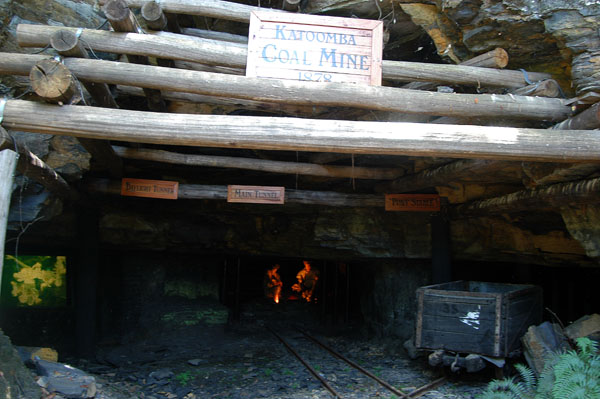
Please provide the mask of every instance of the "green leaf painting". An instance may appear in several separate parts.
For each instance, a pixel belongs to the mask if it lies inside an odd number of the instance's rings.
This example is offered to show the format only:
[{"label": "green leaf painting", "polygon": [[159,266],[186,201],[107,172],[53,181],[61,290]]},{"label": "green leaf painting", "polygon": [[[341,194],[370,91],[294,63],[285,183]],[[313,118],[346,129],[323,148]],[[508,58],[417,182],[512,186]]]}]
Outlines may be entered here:
[{"label": "green leaf painting", "polygon": [[0,299],[1,305],[20,307],[57,307],[66,305],[66,256],[20,256],[6,255],[4,261]]}]

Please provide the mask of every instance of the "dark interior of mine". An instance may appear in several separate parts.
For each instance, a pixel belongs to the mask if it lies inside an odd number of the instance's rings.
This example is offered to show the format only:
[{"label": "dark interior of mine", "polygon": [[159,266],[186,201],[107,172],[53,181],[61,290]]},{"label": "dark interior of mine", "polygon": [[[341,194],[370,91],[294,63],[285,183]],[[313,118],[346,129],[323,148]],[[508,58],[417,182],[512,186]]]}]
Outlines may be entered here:
[{"label": "dark interior of mine", "polygon": [[[50,60],[61,51],[18,36],[21,29],[86,28],[81,37],[89,52],[84,61],[174,70],[235,79],[250,79],[239,65],[221,61],[198,62],[196,55],[155,57],[135,48],[110,50],[88,32],[149,36],[154,29],[141,16],[139,0],[10,1],[0,4],[0,100],[0,153],[17,152],[15,172],[0,176],[0,195],[5,178],[8,203],[0,200],[0,221],[7,219],[3,266],[0,270],[0,399],[100,398],[105,399],[287,398],[292,399],[337,397],[317,383],[318,375],[338,384],[345,398],[477,398],[491,379],[518,375],[515,364],[535,364],[523,337],[545,321],[563,348],[575,348],[578,341],[564,331],[590,317],[597,324],[581,336],[600,341],[600,274],[599,141],[577,142],[577,134],[597,132],[600,124],[598,73],[600,6],[547,0],[542,11],[516,1],[288,0],[215,2],[304,14],[384,22],[383,83],[378,88],[432,95],[475,96],[471,112],[455,113],[449,96],[447,110],[411,109],[411,105],[346,105],[346,99],[321,103],[294,86],[282,97],[266,82],[260,95],[212,93],[202,86],[168,91],[169,79],[157,73],[153,84],[125,84],[120,77],[92,77],[96,67],[77,66],[73,59]],[[427,77],[389,76],[391,62],[458,66],[501,46],[511,57],[502,71],[513,72],[531,89],[534,74],[547,74],[558,89],[556,96],[530,95],[514,85],[452,83],[442,77],[427,86]],[[104,107],[85,85],[78,103],[52,102],[32,89],[29,64],[42,58],[73,69],[81,82],[106,85],[115,104],[113,125],[90,128]],[[247,45],[249,24],[244,18],[190,11],[166,11],[175,0],[156,0],[170,19],[164,26],[165,41],[194,36],[193,30],[243,37],[243,44],[216,39],[237,49]],[[95,377],[95,385],[76,383],[81,393],[57,393],[41,370],[40,348],[53,352],[52,363],[72,365]],[[314,352],[305,334],[313,334],[404,391],[391,393]],[[18,385],[11,397],[3,355],[4,334],[34,378],[35,395]],[[227,119],[239,123],[209,144],[186,138],[186,123],[177,116],[207,117],[197,124]],[[228,187],[277,188],[285,192],[285,203],[231,202]],[[176,183],[177,199],[125,195],[125,180]],[[565,115],[504,114],[503,102],[521,99],[558,108]],[[329,148],[299,144],[287,137],[305,121],[307,138],[332,131],[340,136]],[[436,209],[387,209],[387,195],[438,200]],[[105,4],[129,8],[142,28],[129,32],[117,29]],[[394,143],[373,138],[389,125],[395,135],[423,140],[419,148],[397,149]],[[51,171],[67,194],[52,191],[46,181],[29,174],[37,159]],[[282,335],[317,367],[311,376],[284,345]],[[174,117],[169,137],[158,136],[153,115]],[[553,139],[520,143],[521,136],[564,133],[564,148]],[[463,129],[475,126],[488,147],[469,146]],[[90,119],[73,115],[72,129],[58,120],[74,109],[85,109]],[[416,133],[417,126],[449,126],[441,135]],[[365,149],[346,149],[354,134],[363,134]],[[234,130],[246,130],[260,137],[251,145]],[[592,110],[596,116],[581,127],[577,116]],[[477,113],[487,98],[497,115]],[[33,125],[36,114],[38,103],[47,127]],[[133,136],[119,136],[120,126],[135,126]],[[97,145],[111,154],[104,160],[90,149]],[[302,172],[307,166],[322,168],[319,172]],[[331,90],[342,90],[344,83],[332,83]],[[355,171],[377,175],[355,177]],[[195,166],[195,158],[211,159]],[[268,131],[271,121],[282,124]]]}]

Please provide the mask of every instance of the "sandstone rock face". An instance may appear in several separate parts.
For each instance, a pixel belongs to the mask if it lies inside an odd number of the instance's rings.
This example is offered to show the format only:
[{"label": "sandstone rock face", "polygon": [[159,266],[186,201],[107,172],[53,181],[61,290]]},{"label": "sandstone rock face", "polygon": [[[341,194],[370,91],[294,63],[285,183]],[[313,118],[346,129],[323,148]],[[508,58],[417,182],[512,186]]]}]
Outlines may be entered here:
[{"label": "sandstone rock face", "polygon": [[581,0],[568,1],[563,0],[444,0],[437,6],[426,4],[401,4],[402,10],[411,16],[414,23],[424,28],[433,40],[439,54],[454,62],[458,62],[484,52],[500,47],[504,48],[510,56],[509,68],[522,68],[534,70],[544,70],[567,80],[572,76],[578,94],[598,89],[598,58],[600,54],[600,39],[597,34],[600,23],[600,5],[596,2]]},{"label": "sandstone rock face", "polygon": [[563,208],[561,213],[570,234],[578,240],[585,249],[586,254],[591,258],[600,259],[600,240],[598,240],[600,232],[600,207],[595,205],[589,205],[585,206]]}]

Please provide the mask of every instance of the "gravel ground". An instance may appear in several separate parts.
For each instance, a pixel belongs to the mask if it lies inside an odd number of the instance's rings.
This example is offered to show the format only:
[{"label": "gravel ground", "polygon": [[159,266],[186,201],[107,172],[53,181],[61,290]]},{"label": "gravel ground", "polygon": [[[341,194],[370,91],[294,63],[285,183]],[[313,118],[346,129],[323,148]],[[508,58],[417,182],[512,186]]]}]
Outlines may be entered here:
[{"label": "gravel ground", "polygon": [[[263,315],[258,307],[242,313],[239,323],[227,325],[199,325],[159,328],[140,339],[125,345],[106,347],[99,351],[96,362],[73,361],[74,365],[96,377],[98,389],[96,397],[102,399],[159,398],[239,398],[296,399],[333,397],[281,343],[266,327],[278,332],[343,398],[398,398],[393,393],[316,345],[295,328],[298,320],[302,320],[302,328],[324,343],[395,387],[407,393],[438,378],[444,370],[428,367],[425,359],[409,360],[399,342],[382,339],[366,339],[352,324],[335,330],[324,328],[323,324],[308,313],[305,305],[279,315],[271,310]],[[491,370],[473,374],[449,375],[447,382],[422,396],[427,399],[460,399],[475,398],[492,376]]]}]

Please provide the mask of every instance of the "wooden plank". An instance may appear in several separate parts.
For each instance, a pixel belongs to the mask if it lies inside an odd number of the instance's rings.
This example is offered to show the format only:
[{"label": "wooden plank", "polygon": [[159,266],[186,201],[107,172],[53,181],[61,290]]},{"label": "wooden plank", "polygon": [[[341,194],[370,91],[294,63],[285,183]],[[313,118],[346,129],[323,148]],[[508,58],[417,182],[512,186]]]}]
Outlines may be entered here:
[{"label": "wooden plank", "polygon": [[440,199],[439,195],[429,194],[385,194],[385,211],[413,211],[436,212],[440,211]]},{"label": "wooden plank", "polygon": [[[394,122],[374,122],[319,120],[312,119],[239,116],[168,114],[82,106],[57,106],[20,100],[7,100],[3,125],[10,129],[25,131],[81,137],[157,144],[235,148],[349,153],[428,156],[439,157],[511,159],[550,161],[600,161],[600,133],[595,131],[557,131],[542,129],[523,129],[456,125],[458,126]],[[600,179],[589,188],[600,189]]]},{"label": "wooden plank", "polygon": [[178,198],[178,187],[179,183],[175,181],[153,180],[145,179],[123,178],[121,182],[121,196],[128,196],[163,199],[170,199],[174,200]]},{"label": "wooden plank", "polygon": [[[383,207],[383,198],[380,196],[361,194],[347,194],[332,192],[297,190],[287,189],[285,193],[285,206],[293,204],[310,205],[360,207]],[[227,186],[179,184],[178,195],[178,199],[183,200],[227,200],[228,191]],[[91,192],[115,195],[120,195],[121,189],[121,185],[120,181],[113,181],[106,179],[87,179],[84,184],[84,188]],[[234,206],[239,204],[231,204]]]},{"label": "wooden plank", "polygon": [[391,179],[403,172],[399,169],[373,168],[342,166],[326,166],[306,163],[275,161],[234,157],[182,154],[162,150],[140,149],[115,146],[113,148],[116,154],[124,158],[183,165],[232,168],[278,173],[307,175],[340,178],[373,179]]},{"label": "wooden plank", "polygon": [[227,188],[227,202],[234,203],[274,204],[285,204],[285,187],[254,186],[235,185],[229,185]]},{"label": "wooden plank", "polygon": [[[149,32],[145,34],[111,32],[98,30],[84,29],[80,37],[94,50],[124,54],[139,55],[185,61],[191,61],[204,64],[225,66],[245,69],[247,60],[247,46],[236,43],[205,39],[166,32]],[[470,66],[433,64],[401,61],[382,60],[382,73],[383,79],[402,81],[433,81],[439,84],[458,84],[515,88],[527,86],[528,82],[521,71],[499,70]],[[62,29],[77,31],[77,28],[70,28],[39,25],[19,24],[17,28],[17,41],[21,47],[44,47],[48,45],[49,37],[56,31]],[[528,72],[529,78],[534,81],[550,79],[551,74]]]},{"label": "wooden plank", "polygon": [[476,336],[479,335],[489,335],[489,330],[493,330],[493,321],[489,320],[472,320],[468,323],[462,322],[460,318],[464,315],[457,314],[452,317],[442,317],[434,315],[423,314],[422,328],[426,331],[429,330],[442,330],[446,332],[456,333]]},{"label": "wooden plank", "polygon": [[[560,99],[503,95],[434,93],[396,88],[337,83],[321,83],[271,80],[268,85],[270,90],[265,90],[265,80],[250,77],[219,74],[97,60],[67,59],[64,64],[80,79],[113,84],[123,84],[150,88],[171,90],[199,94],[292,104],[308,104],[332,106],[342,106],[417,114],[459,116],[467,114],[473,116],[504,117],[521,119],[562,120],[571,114],[572,110]],[[0,73],[22,73],[23,69],[45,56],[4,53],[0,61]],[[509,144],[519,140],[517,133],[525,130],[502,128],[495,129],[505,129],[502,137],[497,136],[493,139]],[[487,135],[495,128],[486,127]]]},{"label": "wooden plank", "polygon": [[423,315],[446,318],[457,318],[460,316],[464,316],[471,312],[478,312],[480,320],[492,321],[495,320],[495,299],[490,298],[486,299],[469,300],[468,298],[455,298],[443,301],[438,298],[433,298],[425,293],[423,304]]},{"label": "wooden plank", "polygon": [[0,150],[0,289],[2,286],[2,280],[4,257],[6,233],[11,196],[13,189],[13,182],[15,170],[17,162],[17,153],[9,149]]},{"label": "wooden plank", "polygon": [[493,334],[481,335],[474,336],[471,334],[464,334],[452,332],[447,332],[443,330],[422,330],[422,339],[420,348],[437,349],[443,349],[467,353],[476,353],[486,355],[494,356]]},{"label": "wooden plank", "polygon": [[[115,32],[125,32],[144,33],[139,25],[134,15],[128,7],[124,0],[109,0],[102,8],[105,15]],[[144,91],[146,96],[148,107],[151,111],[160,112],[166,112],[166,105],[159,90],[144,87]],[[148,59],[145,55],[127,55],[128,62],[145,65],[150,63]],[[170,64],[162,62],[160,58],[156,61],[163,66],[171,66]]]}]

